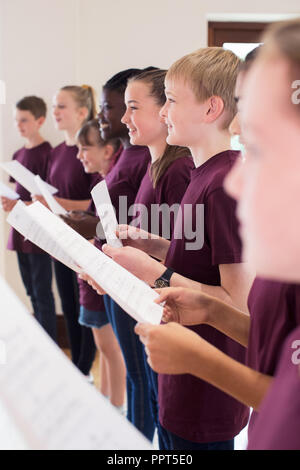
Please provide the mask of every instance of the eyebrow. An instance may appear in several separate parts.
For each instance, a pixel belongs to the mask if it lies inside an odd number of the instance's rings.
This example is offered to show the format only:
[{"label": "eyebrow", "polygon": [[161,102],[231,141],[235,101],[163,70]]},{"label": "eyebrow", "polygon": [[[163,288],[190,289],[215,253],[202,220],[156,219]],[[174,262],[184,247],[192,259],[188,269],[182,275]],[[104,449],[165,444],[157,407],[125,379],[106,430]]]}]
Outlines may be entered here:
[{"label": "eyebrow", "polygon": [[176,97],[176,94],[174,92],[170,91],[169,90],[165,88],[165,94],[170,94],[174,97]]}]

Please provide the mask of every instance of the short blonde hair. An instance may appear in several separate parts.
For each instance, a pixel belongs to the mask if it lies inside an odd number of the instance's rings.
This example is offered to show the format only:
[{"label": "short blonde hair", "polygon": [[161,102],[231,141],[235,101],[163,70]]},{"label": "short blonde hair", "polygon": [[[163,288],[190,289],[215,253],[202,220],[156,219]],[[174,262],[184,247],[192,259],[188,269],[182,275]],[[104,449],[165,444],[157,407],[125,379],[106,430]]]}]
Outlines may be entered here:
[{"label": "short blonde hair", "polygon": [[224,110],[226,114],[223,127],[228,128],[236,112],[236,104],[234,98],[234,92],[237,76],[239,71],[240,59],[232,52],[219,47],[200,48],[194,52],[187,55],[176,61],[170,68],[167,73],[166,80],[180,80],[188,83],[191,87],[197,99],[202,102],[213,96],[218,96],[224,101]]}]

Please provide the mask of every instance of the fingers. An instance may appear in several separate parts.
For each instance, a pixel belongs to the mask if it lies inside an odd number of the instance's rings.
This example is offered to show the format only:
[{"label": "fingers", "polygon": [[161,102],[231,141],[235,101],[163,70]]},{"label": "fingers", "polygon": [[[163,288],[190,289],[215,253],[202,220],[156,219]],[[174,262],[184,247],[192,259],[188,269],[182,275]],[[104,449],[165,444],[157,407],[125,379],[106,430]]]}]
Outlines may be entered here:
[{"label": "fingers", "polygon": [[105,295],[106,293],[92,278],[85,273],[81,272],[79,275],[79,278],[83,280],[89,284],[98,294],[99,295]]},{"label": "fingers", "polygon": [[106,255],[111,257],[112,258],[120,252],[121,248],[116,248],[111,246],[107,244],[105,244],[102,246],[102,250]]},{"label": "fingers", "polygon": [[155,302],[159,304],[167,301],[168,300],[172,300],[176,299],[181,288],[167,287],[163,288],[155,289],[155,293],[156,291],[159,295],[159,296],[156,300],[155,298]]},{"label": "fingers", "polygon": [[153,329],[153,325],[145,323],[139,323],[135,326],[134,330],[137,335],[139,335],[141,341],[145,346],[147,343],[147,342],[149,334]]}]

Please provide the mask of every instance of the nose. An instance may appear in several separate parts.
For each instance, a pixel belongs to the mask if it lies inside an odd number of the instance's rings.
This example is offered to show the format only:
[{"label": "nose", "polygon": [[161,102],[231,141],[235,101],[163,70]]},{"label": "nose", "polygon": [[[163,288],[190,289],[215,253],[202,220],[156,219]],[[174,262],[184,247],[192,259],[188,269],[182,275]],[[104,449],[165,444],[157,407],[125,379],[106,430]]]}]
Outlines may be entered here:
[{"label": "nose", "polygon": [[77,160],[78,158],[81,162],[82,161],[84,157],[83,152],[81,149],[79,149],[77,155]]},{"label": "nose", "polygon": [[241,156],[240,156],[231,170],[227,175],[224,181],[224,188],[228,195],[235,199],[238,202],[242,194],[244,179],[245,163]]},{"label": "nose", "polygon": [[167,100],[160,110],[159,115],[161,119],[165,120],[167,116],[167,112],[168,106]]},{"label": "nose", "polygon": [[233,119],[229,127],[229,131],[232,136],[240,136],[241,134],[241,128],[239,118],[239,113],[237,113]]},{"label": "nose", "polygon": [[128,110],[127,108],[124,114],[121,119],[121,122],[124,124],[128,124],[129,122],[128,114]]}]

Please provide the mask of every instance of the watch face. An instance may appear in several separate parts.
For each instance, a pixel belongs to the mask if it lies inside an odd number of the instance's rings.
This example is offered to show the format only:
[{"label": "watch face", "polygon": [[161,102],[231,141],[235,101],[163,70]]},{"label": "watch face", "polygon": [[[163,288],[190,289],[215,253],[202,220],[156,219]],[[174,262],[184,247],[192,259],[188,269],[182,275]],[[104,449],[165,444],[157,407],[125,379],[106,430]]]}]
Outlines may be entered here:
[{"label": "watch face", "polygon": [[155,288],[160,288],[169,287],[169,285],[168,281],[167,281],[163,279],[157,279],[155,282]]}]

